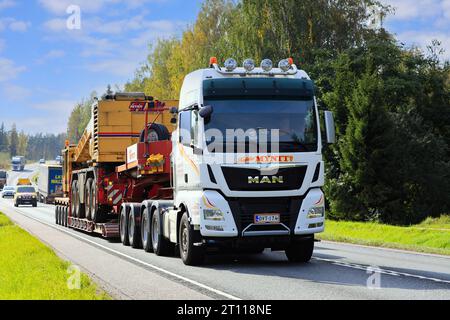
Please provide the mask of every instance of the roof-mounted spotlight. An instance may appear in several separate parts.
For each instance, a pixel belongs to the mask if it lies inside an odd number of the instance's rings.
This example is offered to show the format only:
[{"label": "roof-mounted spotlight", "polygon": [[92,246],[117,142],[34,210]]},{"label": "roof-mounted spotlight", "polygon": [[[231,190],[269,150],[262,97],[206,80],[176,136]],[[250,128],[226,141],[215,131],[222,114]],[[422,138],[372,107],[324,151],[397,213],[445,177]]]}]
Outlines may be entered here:
[{"label": "roof-mounted spotlight", "polygon": [[243,64],[244,69],[248,72],[250,72],[254,70],[255,68],[255,61],[252,59],[246,59]]},{"label": "roof-mounted spotlight", "polygon": [[292,59],[291,58],[289,59],[284,59],[280,61],[278,66],[282,71],[286,72],[290,70],[293,63]]},{"label": "roof-mounted spotlight", "polygon": [[226,71],[230,72],[234,71],[237,67],[238,65],[236,60],[232,58],[230,58],[226,60],[224,65],[226,70]]},{"label": "roof-mounted spotlight", "polygon": [[269,59],[264,59],[261,63],[261,67],[263,71],[268,72],[272,70],[273,66],[273,62]]}]

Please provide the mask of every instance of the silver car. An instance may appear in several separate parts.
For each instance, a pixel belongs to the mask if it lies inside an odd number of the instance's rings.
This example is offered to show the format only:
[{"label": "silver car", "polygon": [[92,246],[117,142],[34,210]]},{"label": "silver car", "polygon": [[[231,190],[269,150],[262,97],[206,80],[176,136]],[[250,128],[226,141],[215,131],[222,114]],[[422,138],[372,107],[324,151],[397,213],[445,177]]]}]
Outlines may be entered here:
[{"label": "silver car", "polygon": [[3,189],[2,194],[2,198],[6,198],[8,197],[13,198],[15,195],[16,191],[15,187],[11,186],[5,186]]}]

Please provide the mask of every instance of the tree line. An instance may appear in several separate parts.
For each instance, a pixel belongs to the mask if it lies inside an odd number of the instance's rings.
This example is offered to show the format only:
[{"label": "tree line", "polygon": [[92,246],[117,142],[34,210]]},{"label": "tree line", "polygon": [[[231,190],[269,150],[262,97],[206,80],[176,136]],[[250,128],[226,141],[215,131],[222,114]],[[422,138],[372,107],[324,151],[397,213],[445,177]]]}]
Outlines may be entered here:
[{"label": "tree line", "polygon": [[[261,62],[264,57],[276,61],[290,57],[315,80],[317,98],[321,110],[330,110],[335,113],[338,139],[338,143],[325,149],[327,179],[325,189],[328,198],[329,218],[359,221],[377,221],[395,224],[410,224],[418,222],[429,216],[436,216],[450,211],[450,63],[442,60],[442,50],[439,41],[430,39],[428,50],[405,47],[382,24],[384,18],[394,11],[375,0],[239,0],[205,0],[196,21],[184,31],[181,37],[159,40],[149,53],[147,61],[138,68],[134,76],[125,86],[126,91],[142,91],[159,99],[177,99],[185,74],[206,67],[211,56],[217,56],[222,63],[229,56],[241,61],[249,57]],[[84,118],[88,111],[87,103],[82,103],[74,109],[69,125],[69,136],[77,141],[88,120]],[[378,21],[378,25],[369,24],[374,19]]]},{"label": "tree line", "polygon": [[8,154],[11,159],[14,156],[24,156],[27,160],[36,161],[41,159],[52,160],[56,158],[56,156],[61,155],[61,150],[63,149],[66,138],[66,134],[45,134],[41,133],[35,134],[27,134],[23,131],[18,132],[17,128],[14,123],[9,131],[5,126],[3,122],[0,126],[0,153]]}]

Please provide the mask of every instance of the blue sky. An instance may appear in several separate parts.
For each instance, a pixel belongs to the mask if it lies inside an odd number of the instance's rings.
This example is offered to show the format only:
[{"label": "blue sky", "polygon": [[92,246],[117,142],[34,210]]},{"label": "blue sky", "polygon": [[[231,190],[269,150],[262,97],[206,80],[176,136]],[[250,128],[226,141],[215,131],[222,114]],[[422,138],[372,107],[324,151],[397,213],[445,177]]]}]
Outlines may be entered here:
[{"label": "blue sky", "polygon": [[[0,0],[0,122],[4,122],[9,127],[14,121],[19,129],[29,133],[42,132],[60,133],[65,131],[68,116],[75,103],[95,90],[100,93],[104,93],[107,83],[120,86],[133,76],[133,72],[145,58],[148,53],[148,45],[155,42],[157,38],[179,36],[184,28],[196,19],[202,0]],[[396,33],[400,41],[425,47],[434,38],[440,39],[447,50],[445,57],[450,58],[450,0],[383,0],[397,8],[396,13],[385,21],[385,26],[392,32]],[[66,22],[70,15],[65,10],[72,4],[80,6],[81,12],[81,30],[68,30]]]}]

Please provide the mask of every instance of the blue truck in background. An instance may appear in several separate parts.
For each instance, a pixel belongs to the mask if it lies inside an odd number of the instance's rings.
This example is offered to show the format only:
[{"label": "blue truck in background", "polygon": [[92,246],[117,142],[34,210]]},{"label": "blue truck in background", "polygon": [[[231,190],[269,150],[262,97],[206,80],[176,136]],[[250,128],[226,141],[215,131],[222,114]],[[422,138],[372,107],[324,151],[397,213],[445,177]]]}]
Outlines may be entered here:
[{"label": "blue truck in background", "polygon": [[44,164],[39,166],[38,187],[38,198],[39,202],[49,204],[54,203],[55,198],[63,196],[62,183],[62,166],[58,165]]}]

